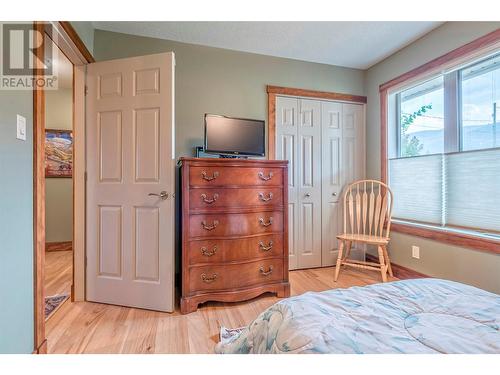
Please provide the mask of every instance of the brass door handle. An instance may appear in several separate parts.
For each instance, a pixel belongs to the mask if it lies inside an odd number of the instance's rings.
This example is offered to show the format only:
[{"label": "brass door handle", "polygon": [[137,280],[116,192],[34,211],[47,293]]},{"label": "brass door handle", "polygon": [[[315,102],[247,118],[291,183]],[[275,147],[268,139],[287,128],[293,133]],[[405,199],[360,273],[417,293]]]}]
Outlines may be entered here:
[{"label": "brass door handle", "polygon": [[266,251],[266,252],[272,249],[273,245],[273,241],[270,241],[267,247],[261,240],[259,243],[259,245],[262,251]]},{"label": "brass door handle", "polygon": [[264,174],[261,170],[259,173],[258,171],[258,177],[262,180],[266,181],[270,180],[273,176],[273,172],[269,172],[268,176],[264,176]]},{"label": "brass door handle", "polygon": [[217,246],[214,246],[211,252],[209,249],[208,251],[207,247],[202,247],[201,250],[202,255],[209,257],[210,257],[216,254],[217,250],[218,250]]},{"label": "brass door handle", "polygon": [[149,193],[148,196],[156,196],[163,200],[166,200],[168,198],[169,194],[165,191],[161,191],[160,194],[154,193]]},{"label": "brass door handle", "polygon": [[215,281],[216,281],[218,275],[215,272],[212,276],[208,277],[204,272],[201,276],[202,281],[206,283],[211,283]]},{"label": "brass door handle", "polygon": [[203,193],[202,195],[201,193],[201,197],[204,202],[208,204],[212,204],[213,203],[218,199],[219,195],[216,193],[214,193],[212,198],[210,199],[208,199],[206,194]]},{"label": "brass door handle", "polygon": [[260,272],[263,276],[267,276],[271,274],[272,274],[273,270],[273,266],[271,265],[270,265],[268,271],[266,271],[265,272],[264,267],[260,267],[259,272],[260,270]]},{"label": "brass door handle", "polygon": [[272,200],[273,196],[273,194],[274,193],[270,192],[267,197],[262,192],[258,194],[260,200],[264,202],[266,202]]},{"label": "brass door handle", "polygon": [[218,226],[219,222],[218,220],[214,220],[212,225],[207,225],[206,221],[204,219],[201,224],[204,229],[210,231],[214,229]]},{"label": "brass door handle", "polygon": [[259,221],[260,225],[264,226],[265,227],[269,226],[273,223],[273,219],[274,218],[270,217],[268,222],[266,223],[263,218],[259,218]]},{"label": "brass door handle", "polygon": [[216,172],[213,172],[212,176],[207,176],[207,172],[206,171],[202,171],[202,178],[207,181],[211,181],[215,179],[219,176],[219,172],[215,171]]}]

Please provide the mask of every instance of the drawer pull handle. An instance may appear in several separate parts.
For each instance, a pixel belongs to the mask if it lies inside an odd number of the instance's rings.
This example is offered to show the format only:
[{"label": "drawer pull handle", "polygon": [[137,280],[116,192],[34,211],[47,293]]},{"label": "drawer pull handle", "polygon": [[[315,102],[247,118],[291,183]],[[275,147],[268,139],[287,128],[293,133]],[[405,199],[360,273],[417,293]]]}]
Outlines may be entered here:
[{"label": "drawer pull handle", "polygon": [[273,270],[273,266],[271,265],[270,264],[268,271],[266,271],[265,272],[264,267],[260,267],[259,272],[260,270],[260,273],[264,276],[268,276],[272,274]]},{"label": "drawer pull handle", "polygon": [[265,222],[263,218],[259,218],[259,221],[260,225],[264,226],[265,227],[270,226],[273,222],[273,218],[271,217],[267,223]]},{"label": "drawer pull handle", "polygon": [[218,250],[217,246],[214,246],[212,250],[213,251],[208,250],[206,247],[202,247],[201,250],[202,255],[209,257],[210,257],[216,254],[217,250]]},{"label": "drawer pull handle", "polygon": [[202,193],[204,194],[201,194],[201,197],[204,202],[208,204],[212,204],[213,203],[218,199],[219,195],[216,193],[214,193],[212,199],[208,199],[206,194]]},{"label": "drawer pull handle", "polygon": [[269,172],[268,176],[264,176],[264,174],[261,170],[259,173],[258,171],[258,177],[262,180],[266,181],[270,180],[273,176],[273,172]]},{"label": "drawer pull handle", "polygon": [[266,202],[272,200],[273,196],[273,194],[274,193],[270,192],[267,197],[266,197],[263,192],[259,193],[259,197],[261,201]]},{"label": "drawer pull handle", "polygon": [[212,283],[212,282],[216,281],[218,275],[215,273],[210,277],[203,273],[201,276],[202,281],[206,283]]},{"label": "drawer pull handle", "polygon": [[202,171],[202,178],[207,181],[211,181],[215,179],[219,176],[219,172],[215,171],[216,172],[213,172],[212,176],[207,176],[207,172],[206,171]]},{"label": "drawer pull handle", "polygon": [[266,251],[266,252],[272,249],[273,245],[273,241],[270,241],[267,247],[261,240],[259,243],[259,245],[262,251]]},{"label": "drawer pull handle", "polygon": [[214,229],[218,226],[219,222],[218,220],[214,220],[212,225],[207,225],[206,221],[202,221],[202,223],[201,224],[204,229],[210,231]]}]

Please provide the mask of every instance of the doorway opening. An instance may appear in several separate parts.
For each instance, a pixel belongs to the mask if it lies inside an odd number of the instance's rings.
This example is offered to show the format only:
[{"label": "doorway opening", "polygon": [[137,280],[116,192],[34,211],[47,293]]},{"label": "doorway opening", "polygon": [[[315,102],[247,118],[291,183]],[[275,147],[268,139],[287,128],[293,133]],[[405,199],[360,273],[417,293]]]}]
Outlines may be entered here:
[{"label": "doorway opening", "polygon": [[[59,297],[65,302],[70,298],[75,301],[83,301],[85,297],[84,280],[85,258],[84,229],[85,215],[85,149],[84,145],[85,123],[85,65],[95,61],[69,22],[65,21],[45,22],[35,20],[32,44],[44,47],[34,50],[36,56],[34,74],[36,79],[42,76],[45,64],[54,64],[61,76],[57,84],[60,89],[52,93],[42,87],[33,87],[33,210],[34,260],[34,353],[47,353],[46,324],[46,296],[67,294],[69,298]],[[47,153],[46,138],[49,132],[60,149],[53,144]],[[52,167],[56,166],[54,173],[47,172],[47,161],[54,158]],[[63,146],[72,143],[71,152]],[[57,171],[65,177],[53,177]],[[46,54],[50,47],[52,54]],[[53,315],[63,314],[54,311]],[[68,160],[72,162],[68,169]]]},{"label": "doorway opening", "polygon": [[51,65],[57,76],[57,89],[45,90],[45,135],[44,139],[45,153],[45,248],[44,289],[45,301],[44,316],[46,321],[52,317],[67,300],[71,298],[73,279],[73,149],[74,142],[73,121],[73,65],[70,61],[50,38],[46,37],[47,47],[52,49],[52,57],[50,61],[46,58],[45,63]]}]

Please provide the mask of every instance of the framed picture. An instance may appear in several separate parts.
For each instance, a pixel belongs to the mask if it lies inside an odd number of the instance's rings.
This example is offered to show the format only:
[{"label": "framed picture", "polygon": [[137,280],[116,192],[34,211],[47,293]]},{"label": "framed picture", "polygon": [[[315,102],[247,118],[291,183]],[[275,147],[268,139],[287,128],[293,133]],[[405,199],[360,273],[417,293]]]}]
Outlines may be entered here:
[{"label": "framed picture", "polygon": [[72,178],[73,153],[73,136],[71,130],[67,130],[45,129],[45,177],[61,177]]}]

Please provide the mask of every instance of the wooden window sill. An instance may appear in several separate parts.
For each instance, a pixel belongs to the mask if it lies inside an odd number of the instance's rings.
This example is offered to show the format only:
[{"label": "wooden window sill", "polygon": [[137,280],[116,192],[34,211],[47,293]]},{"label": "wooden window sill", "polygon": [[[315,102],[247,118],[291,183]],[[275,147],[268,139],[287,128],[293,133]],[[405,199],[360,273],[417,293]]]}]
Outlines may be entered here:
[{"label": "wooden window sill", "polygon": [[452,245],[498,254],[500,254],[500,240],[486,238],[465,233],[461,233],[444,229],[420,226],[409,223],[393,222],[391,225],[391,231],[430,239],[436,241]]}]

